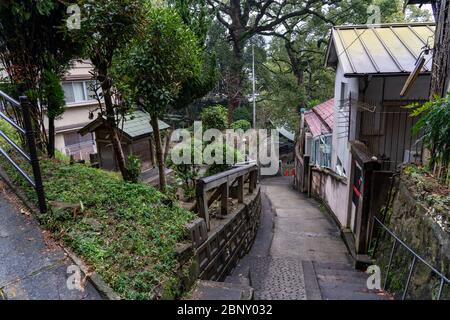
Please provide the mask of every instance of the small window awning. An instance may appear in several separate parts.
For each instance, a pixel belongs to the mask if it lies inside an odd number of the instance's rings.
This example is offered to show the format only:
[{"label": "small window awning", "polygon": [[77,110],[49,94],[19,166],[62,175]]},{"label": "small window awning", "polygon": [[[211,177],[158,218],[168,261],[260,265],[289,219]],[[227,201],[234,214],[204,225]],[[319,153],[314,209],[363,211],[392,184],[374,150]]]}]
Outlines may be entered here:
[{"label": "small window awning", "polygon": [[[153,133],[153,129],[150,123],[150,115],[144,111],[138,110],[126,116],[123,122],[123,126],[119,125],[118,129],[122,131],[130,140],[135,140],[143,138],[148,137]],[[98,117],[97,119],[88,124],[78,131],[82,136],[90,132],[93,132],[100,127],[104,125],[104,117]],[[159,129],[162,130],[168,129],[170,126],[166,123],[162,121],[158,120]]]},{"label": "small window awning", "polygon": [[320,104],[305,112],[304,116],[305,124],[309,129],[313,137],[317,137],[323,135],[331,134],[333,131],[333,127],[334,123],[333,119],[334,99],[331,99],[321,104]]}]

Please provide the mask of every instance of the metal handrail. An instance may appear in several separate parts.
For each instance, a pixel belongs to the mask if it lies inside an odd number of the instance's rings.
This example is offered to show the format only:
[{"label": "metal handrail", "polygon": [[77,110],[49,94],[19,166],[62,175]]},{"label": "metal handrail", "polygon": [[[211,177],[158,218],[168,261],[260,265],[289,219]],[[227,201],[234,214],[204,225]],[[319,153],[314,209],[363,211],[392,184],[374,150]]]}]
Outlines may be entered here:
[{"label": "metal handrail", "polygon": [[437,300],[439,300],[442,294],[444,284],[450,285],[450,281],[445,274],[438,270],[420,256],[403,241],[391,230],[383,223],[376,217],[374,215],[373,220],[376,222],[387,232],[388,232],[390,236],[394,238],[394,242],[390,252],[389,263],[388,262],[386,277],[385,275],[384,289],[386,289],[388,276],[391,266],[394,254],[397,247],[397,243],[401,244],[407,251],[413,255],[413,260],[410,267],[405,288],[402,295],[402,299],[403,301],[406,297],[410,282],[417,260],[418,260],[424,264],[430,269],[441,279],[438,293]]},{"label": "metal handrail", "polygon": [[0,90],[0,97],[2,97],[9,102],[15,107],[20,107],[20,103],[16,100],[11,97],[7,94]]},{"label": "metal handrail", "polygon": [[2,112],[0,112],[0,118],[3,119],[19,132],[24,135],[28,146],[29,155],[10,138],[4,132],[0,130],[0,136],[31,165],[34,179],[23,170],[5,150],[0,147],[0,153],[20,174],[36,191],[39,205],[40,213],[46,213],[47,209],[40,167],[38,158],[34,132],[30,112],[31,105],[27,98],[28,97],[20,97],[20,103],[5,93],[0,90],[0,98],[10,103],[13,108],[19,108],[23,116],[24,129]]},{"label": "metal handrail", "polygon": [[25,130],[18,125],[17,123],[12,120],[6,115],[2,112],[0,110],[0,118],[4,119],[7,122],[12,126],[18,131],[23,134],[25,134]]}]

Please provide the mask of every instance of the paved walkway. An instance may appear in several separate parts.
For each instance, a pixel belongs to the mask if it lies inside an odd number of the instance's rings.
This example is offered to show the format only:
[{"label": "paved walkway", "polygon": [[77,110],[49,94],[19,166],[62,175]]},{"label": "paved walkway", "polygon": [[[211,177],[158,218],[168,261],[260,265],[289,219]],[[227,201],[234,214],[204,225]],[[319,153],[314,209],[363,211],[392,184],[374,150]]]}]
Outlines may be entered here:
[{"label": "paved walkway", "polygon": [[68,278],[67,267],[72,264],[60,246],[48,239],[34,220],[21,212],[17,201],[13,195],[6,190],[4,185],[0,180],[0,299],[23,300],[33,299],[46,300],[65,300],[100,299],[101,297],[89,282],[83,292],[76,290],[69,290],[66,283]]},{"label": "paved walkway", "polygon": [[262,180],[262,186],[263,196],[261,224],[255,243],[249,255],[244,258],[234,272],[233,277],[249,271],[251,284],[255,291],[255,299],[378,299],[383,298],[366,289],[366,280],[368,276],[364,273],[354,270],[347,249],[340,236],[340,230],[330,216],[322,210],[317,202],[293,190],[291,186],[292,178],[278,177]]}]

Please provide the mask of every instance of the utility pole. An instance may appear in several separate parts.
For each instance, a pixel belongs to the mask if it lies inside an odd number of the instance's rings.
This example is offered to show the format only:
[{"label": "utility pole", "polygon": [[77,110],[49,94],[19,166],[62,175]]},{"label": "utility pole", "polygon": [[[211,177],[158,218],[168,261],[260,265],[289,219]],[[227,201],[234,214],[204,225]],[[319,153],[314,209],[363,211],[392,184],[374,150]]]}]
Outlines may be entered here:
[{"label": "utility pole", "polygon": [[253,91],[253,128],[256,129],[256,92],[255,67],[255,61],[254,44],[252,44],[252,73]]}]

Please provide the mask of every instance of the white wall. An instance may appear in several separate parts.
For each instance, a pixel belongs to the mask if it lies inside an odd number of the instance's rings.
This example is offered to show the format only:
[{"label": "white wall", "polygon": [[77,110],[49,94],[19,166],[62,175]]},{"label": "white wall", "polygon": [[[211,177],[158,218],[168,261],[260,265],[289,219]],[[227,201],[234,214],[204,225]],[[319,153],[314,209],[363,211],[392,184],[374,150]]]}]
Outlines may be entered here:
[{"label": "white wall", "polygon": [[[66,107],[65,113],[55,120],[55,127],[57,133],[55,137],[55,148],[62,151],[65,146],[64,139],[64,133],[72,132],[76,131],[80,129],[86,124],[92,121],[89,117],[89,112],[94,111],[97,107],[96,103],[93,105],[86,105],[74,106]],[[66,131],[61,131],[62,127],[73,126],[73,128]],[[46,117],[45,122],[46,127],[48,128],[48,120]],[[96,117],[95,113],[93,117]]]},{"label": "white wall", "polygon": [[348,199],[349,193],[347,184],[340,181],[326,170],[314,169],[311,171],[312,177],[311,186],[313,195],[318,197],[327,204],[328,208],[332,211],[334,215],[338,220],[341,227],[347,227],[347,217]]},{"label": "white wall", "polygon": [[[348,125],[348,119],[342,118],[342,114],[339,110],[342,98],[348,99],[350,92],[353,99],[358,99],[359,84],[357,78],[346,78],[344,77],[342,68],[339,63],[336,70],[335,87],[335,91],[334,98],[335,96],[334,115],[333,140],[332,159],[332,167],[333,171],[336,171],[337,159],[339,158],[342,163],[346,173],[348,175],[350,171],[349,169],[348,148],[347,142],[348,140],[345,125],[345,121]],[[346,90],[345,97],[341,97],[341,91],[343,82],[346,84]],[[355,123],[355,118],[356,114],[355,110],[352,110],[352,117],[351,122]],[[349,134],[354,137],[354,130]]]}]

